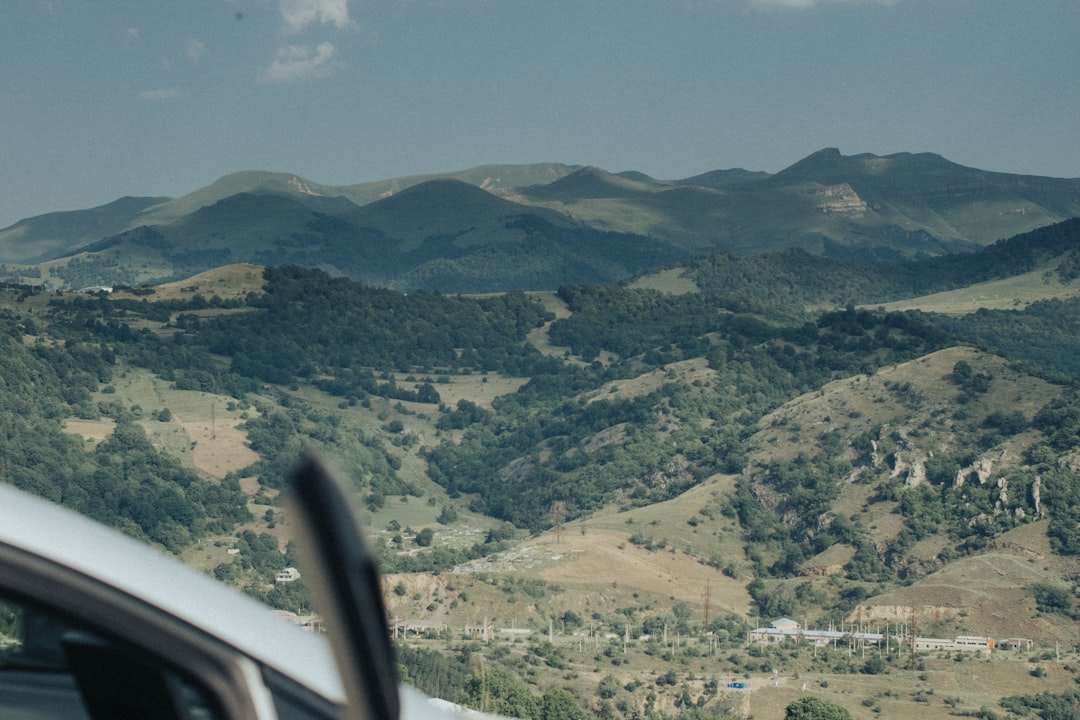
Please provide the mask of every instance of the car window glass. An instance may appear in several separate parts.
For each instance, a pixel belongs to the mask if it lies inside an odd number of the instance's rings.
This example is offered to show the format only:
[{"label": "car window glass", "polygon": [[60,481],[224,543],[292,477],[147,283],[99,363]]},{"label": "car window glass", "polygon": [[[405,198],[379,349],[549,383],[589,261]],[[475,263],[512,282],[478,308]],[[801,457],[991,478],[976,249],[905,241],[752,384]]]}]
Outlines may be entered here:
[{"label": "car window glass", "polygon": [[268,668],[264,668],[263,673],[264,682],[271,693],[279,720],[334,720],[340,717],[340,708],[317,694],[301,686],[287,677]]},{"label": "car window glass", "polygon": [[221,715],[214,710],[212,695],[158,657],[31,604],[0,596],[0,720],[24,718],[100,719],[121,720],[147,717],[182,720],[213,720]]}]

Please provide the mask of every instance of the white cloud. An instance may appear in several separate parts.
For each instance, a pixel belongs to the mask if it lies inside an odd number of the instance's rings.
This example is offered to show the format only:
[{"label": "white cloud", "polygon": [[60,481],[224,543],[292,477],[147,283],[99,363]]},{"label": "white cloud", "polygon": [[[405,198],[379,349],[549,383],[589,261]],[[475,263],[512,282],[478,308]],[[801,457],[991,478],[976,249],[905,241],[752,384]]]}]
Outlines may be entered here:
[{"label": "white cloud", "polygon": [[193,38],[188,40],[186,48],[187,57],[191,63],[198,64],[202,57],[205,47],[204,43],[197,39]]},{"label": "white cloud", "polygon": [[289,44],[279,49],[271,65],[262,72],[260,79],[265,82],[289,82],[326,77],[341,65],[335,58],[335,47],[331,42],[323,41],[313,51],[309,46]]},{"label": "white cloud", "polygon": [[125,36],[127,40],[132,41],[139,39],[140,32],[138,28],[134,27],[129,27],[125,29]]},{"label": "white cloud", "polygon": [[148,101],[170,101],[180,99],[183,95],[179,88],[173,87],[164,87],[140,92],[138,95],[141,99]]},{"label": "white cloud", "polygon": [[280,12],[287,34],[296,34],[312,23],[330,24],[340,29],[349,28],[353,23],[349,16],[348,0],[279,0]]}]

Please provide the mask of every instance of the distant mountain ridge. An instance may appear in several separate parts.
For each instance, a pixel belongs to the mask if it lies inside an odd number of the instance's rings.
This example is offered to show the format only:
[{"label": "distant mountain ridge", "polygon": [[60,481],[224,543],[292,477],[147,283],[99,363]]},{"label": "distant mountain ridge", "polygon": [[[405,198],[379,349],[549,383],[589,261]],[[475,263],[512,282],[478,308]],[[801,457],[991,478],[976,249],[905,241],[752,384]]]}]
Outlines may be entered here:
[{"label": "distant mountain ridge", "polygon": [[795,247],[823,257],[901,262],[977,249],[998,240],[1080,215],[1080,180],[1014,175],[967,168],[932,153],[843,156],[837,148],[825,148],[774,174],[736,169],[718,170],[682,180],[657,180],[637,171],[612,173],[599,168],[559,164],[487,165],[457,172],[415,176],[344,186],[322,185],[293,174],[255,171],[235,172],[180,198],[124,198],[98,208],[31,217],[0,231],[0,263],[5,264],[3,279],[62,287],[148,283],[184,277],[227,262],[294,263],[318,267],[368,283],[400,288],[474,292],[513,289],[551,289],[570,282],[611,282],[695,256],[726,252],[748,255]]}]

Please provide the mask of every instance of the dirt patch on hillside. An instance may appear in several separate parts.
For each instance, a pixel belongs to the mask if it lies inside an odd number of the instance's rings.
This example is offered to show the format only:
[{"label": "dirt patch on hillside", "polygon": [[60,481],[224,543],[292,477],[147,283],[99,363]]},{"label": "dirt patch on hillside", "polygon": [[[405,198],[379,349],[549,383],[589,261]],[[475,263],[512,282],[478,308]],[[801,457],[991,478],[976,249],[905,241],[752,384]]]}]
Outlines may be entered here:
[{"label": "dirt patch on hillside", "polygon": [[[155,292],[149,299],[153,301],[162,300],[189,299],[197,292],[207,299],[216,295],[224,300],[243,299],[250,293],[261,293],[263,289],[263,266],[244,263],[238,263],[215,268],[195,275],[186,279],[162,284],[154,287]],[[117,292],[114,297],[127,297],[127,293]]]},{"label": "dirt patch on hillside", "polygon": [[534,546],[553,555],[552,561],[536,573],[551,582],[579,585],[616,585],[623,590],[632,588],[651,594],[684,600],[696,606],[703,604],[706,585],[710,587],[713,610],[746,614],[749,608],[749,599],[742,585],[681,551],[673,548],[649,551],[628,543],[625,533],[590,529],[585,535],[563,532],[560,544],[556,544],[552,536],[546,536]]},{"label": "dirt patch on hillside", "polygon": [[259,456],[247,446],[247,434],[237,426],[230,426],[205,420],[182,423],[184,429],[193,442],[193,463],[197,469],[219,479],[231,472],[236,472],[256,461]]},{"label": "dirt patch on hillside", "polygon": [[589,397],[589,402],[606,399],[611,400],[629,400],[646,395],[669,383],[678,383],[682,385],[689,385],[712,381],[715,377],[715,372],[709,368],[707,358],[696,358],[688,360],[671,363],[659,369],[625,380],[617,380],[606,384]]},{"label": "dirt patch on hillside", "polygon": [[115,427],[115,422],[111,419],[90,420],[70,419],[64,422],[64,430],[69,433],[79,435],[85,440],[94,443],[100,442],[112,434]]},{"label": "dirt patch on hillside", "polygon": [[1071,620],[1038,612],[1030,588],[1036,583],[1052,581],[1052,576],[1033,553],[1013,543],[1001,550],[959,560],[912,585],[881,595],[858,607],[849,620],[860,613],[863,620],[909,622],[913,619],[929,632],[986,635],[1000,638],[1023,637],[1048,642],[1058,639],[1072,643],[1077,635]]}]

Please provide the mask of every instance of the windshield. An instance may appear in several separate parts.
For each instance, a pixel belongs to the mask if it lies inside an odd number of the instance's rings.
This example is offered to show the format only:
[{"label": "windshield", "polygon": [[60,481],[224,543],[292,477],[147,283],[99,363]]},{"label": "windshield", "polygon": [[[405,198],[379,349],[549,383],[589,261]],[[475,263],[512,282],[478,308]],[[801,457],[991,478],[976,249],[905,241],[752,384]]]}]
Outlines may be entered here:
[{"label": "windshield", "polygon": [[[227,0],[167,4],[31,0],[8,9],[1,27],[5,187],[0,212],[0,479],[112,527],[257,600],[312,635],[390,637],[394,653],[373,653],[382,690],[402,682],[450,705],[532,720],[747,717],[1049,714],[1077,702],[1080,442],[1076,328],[1080,327],[1080,93],[1075,92],[1080,5],[1073,0],[741,0],[496,2],[492,0]],[[357,615],[328,610],[320,578],[346,588],[348,573],[305,564],[303,542],[329,527],[329,511],[307,530],[286,500],[295,468],[310,452],[338,464],[378,569]],[[73,629],[111,642],[110,628],[71,628],[38,619],[49,599],[0,606],[0,659],[6,672],[74,677],[62,640]],[[195,616],[280,653],[254,623],[201,607]],[[90,546],[66,528],[41,529],[58,556]]]}]

